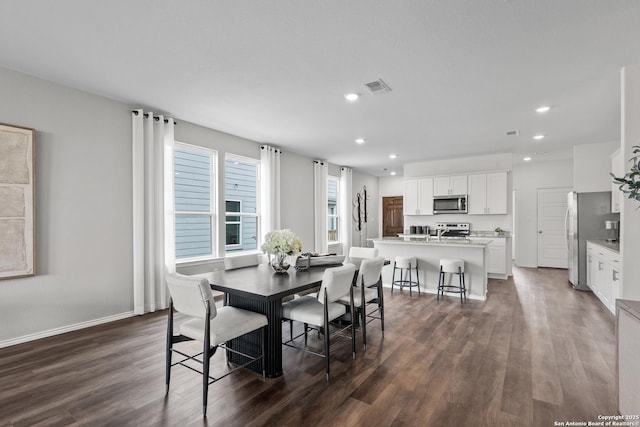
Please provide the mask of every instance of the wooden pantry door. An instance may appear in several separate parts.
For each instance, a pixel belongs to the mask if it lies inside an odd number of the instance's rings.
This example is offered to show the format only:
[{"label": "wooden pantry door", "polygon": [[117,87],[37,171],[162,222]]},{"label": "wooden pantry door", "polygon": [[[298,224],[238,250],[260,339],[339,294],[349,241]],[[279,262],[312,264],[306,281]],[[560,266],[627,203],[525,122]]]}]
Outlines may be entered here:
[{"label": "wooden pantry door", "polygon": [[383,213],[383,237],[391,236],[395,237],[396,235],[404,232],[403,213],[403,196],[395,196],[391,197],[382,197]]}]

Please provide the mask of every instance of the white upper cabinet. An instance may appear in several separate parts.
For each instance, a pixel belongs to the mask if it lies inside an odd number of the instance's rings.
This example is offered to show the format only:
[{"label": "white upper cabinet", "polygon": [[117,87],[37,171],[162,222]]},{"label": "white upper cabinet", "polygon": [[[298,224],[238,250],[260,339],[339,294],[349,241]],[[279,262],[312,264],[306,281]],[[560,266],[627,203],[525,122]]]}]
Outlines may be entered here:
[{"label": "white upper cabinet", "polygon": [[433,215],[433,178],[418,178],[416,179],[404,179],[404,191],[403,210],[404,215]]},{"label": "white upper cabinet", "polygon": [[[611,171],[616,177],[620,177],[624,175],[624,164],[621,150],[619,149],[611,155]],[[618,213],[620,212],[621,197],[622,193],[619,189],[619,185],[614,183],[613,182],[613,178],[611,178],[612,184],[611,208],[611,212]]]},{"label": "white upper cabinet", "polygon": [[487,214],[507,214],[507,201],[508,197],[507,184],[507,172],[487,173]]},{"label": "white upper cabinet", "polygon": [[487,174],[475,174],[468,176],[468,195],[467,204],[468,214],[486,214],[487,202]]},{"label": "white upper cabinet", "polygon": [[434,178],[433,196],[437,196],[460,195],[467,195],[467,175],[461,175],[459,176],[443,176]]},{"label": "white upper cabinet", "polygon": [[483,174],[474,174],[468,176],[468,196],[467,205],[469,214],[507,214],[507,172],[494,172]]}]

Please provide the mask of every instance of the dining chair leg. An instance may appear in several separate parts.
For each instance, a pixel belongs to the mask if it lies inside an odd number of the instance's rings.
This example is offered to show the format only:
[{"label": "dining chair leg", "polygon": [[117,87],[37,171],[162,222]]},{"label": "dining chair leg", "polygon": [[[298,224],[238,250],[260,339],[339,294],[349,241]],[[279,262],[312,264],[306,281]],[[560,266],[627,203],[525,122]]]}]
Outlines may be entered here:
[{"label": "dining chair leg", "polygon": [[290,332],[290,341],[293,341],[293,321],[291,320],[289,320]]},{"label": "dining chair leg", "polygon": [[[330,366],[330,360],[329,356],[330,340],[329,321],[327,304],[324,304],[324,351],[326,371],[326,381],[329,382]],[[325,289],[325,301],[327,300],[326,291]]]},{"label": "dining chair leg", "polygon": [[308,324],[306,323],[304,323],[304,343],[305,347],[307,346],[308,342]]},{"label": "dining chair leg", "polygon": [[173,331],[173,303],[171,300],[169,308],[168,319],[166,342],[166,393],[168,393],[170,384],[171,368],[172,357]]},{"label": "dining chair leg", "polygon": [[381,325],[382,337],[384,337],[384,300],[382,284],[382,280],[381,277],[378,283],[378,304],[380,315]]},{"label": "dining chair leg", "polygon": [[265,348],[266,334],[266,326],[262,328],[262,334],[261,332],[262,337],[261,346],[261,360],[263,376],[263,379],[266,378]]},{"label": "dining chair leg", "polygon": [[364,286],[362,286],[361,289],[361,302],[359,310],[360,310],[361,316],[361,326],[363,338],[363,349],[366,350],[366,340],[367,336],[366,331],[366,312],[365,295]]},{"label": "dining chair leg", "polygon": [[208,391],[209,374],[210,360],[210,351],[208,339],[205,339],[203,350],[203,374],[202,378],[203,382],[203,416],[207,417],[206,416],[207,409]]},{"label": "dining chair leg", "polygon": [[351,292],[350,310],[351,320],[351,331],[352,353],[352,359],[355,359],[356,355],[356,347],[355,349],[356,344],[355,323],[355,313],[353,299],[353,292]]}]

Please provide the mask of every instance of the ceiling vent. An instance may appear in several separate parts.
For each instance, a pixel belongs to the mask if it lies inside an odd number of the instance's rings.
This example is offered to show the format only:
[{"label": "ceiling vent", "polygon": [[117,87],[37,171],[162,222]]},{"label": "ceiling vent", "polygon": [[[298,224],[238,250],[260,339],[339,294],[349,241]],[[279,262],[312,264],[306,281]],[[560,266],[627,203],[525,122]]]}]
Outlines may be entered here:
[{"label": "ceiling vent", "polygon": [[508,136],[519,136],[519,130],[510,130],[506,132],[507,137]]},{"label": "ceiling vent", "polygon": [[391,89],[382,79],[378,79],[378,80],[370,82],[365,84],[371,91],[371,92],[375,94],[380,93],[389,92],[392,90]]}]

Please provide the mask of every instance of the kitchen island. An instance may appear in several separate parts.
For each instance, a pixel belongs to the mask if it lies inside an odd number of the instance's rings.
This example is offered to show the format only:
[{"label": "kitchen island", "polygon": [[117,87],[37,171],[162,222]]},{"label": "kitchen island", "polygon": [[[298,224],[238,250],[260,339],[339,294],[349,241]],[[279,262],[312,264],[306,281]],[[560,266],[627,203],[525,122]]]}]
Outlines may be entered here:
[{"label": "kitchen island", "polygon": [[[391,261],[391,264],[383,269],[383,284],[391,287],[394,260],[396,256],[415,256],[418,262],[420,285],[421,292],[437,293],[440,259],[449,258],[457,258],[465,261],[465,277],[468,299],[486,300],[488,276],[487,271],[487,245],[491,242],[490,238],[485,240],[451,239],[444,238],[440,240],[436,238],[413,240],[407,240],[400,238],[387,237],[380,239],[372,239],[374,247],[378,249],[380,255]],[[452,277],[447,274],[447,280],[458,280],[457,274]]]}]

